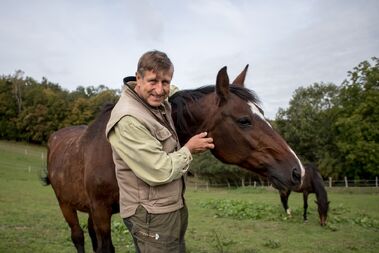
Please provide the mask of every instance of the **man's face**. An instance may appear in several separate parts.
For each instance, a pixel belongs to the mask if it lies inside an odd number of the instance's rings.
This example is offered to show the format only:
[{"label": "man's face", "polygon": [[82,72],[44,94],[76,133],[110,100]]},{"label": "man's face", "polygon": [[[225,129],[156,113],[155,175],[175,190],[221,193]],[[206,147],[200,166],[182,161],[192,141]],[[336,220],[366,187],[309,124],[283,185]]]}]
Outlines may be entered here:
[{"label": "man's face", "polygon": [[136,93],[146,102],[151,106],[157,107],[168,97],[170,90],[170,84],[173,74],[171,71],[161,72],[157,73],[153,71],[145,71],[143,77],[137,72],[136,76],[137,82],[135,89]]}]

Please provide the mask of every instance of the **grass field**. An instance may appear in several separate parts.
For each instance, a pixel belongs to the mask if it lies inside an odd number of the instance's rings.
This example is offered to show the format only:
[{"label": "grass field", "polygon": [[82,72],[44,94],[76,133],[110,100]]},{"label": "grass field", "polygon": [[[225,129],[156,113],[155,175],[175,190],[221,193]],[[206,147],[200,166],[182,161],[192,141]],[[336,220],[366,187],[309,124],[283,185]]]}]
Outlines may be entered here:
[{"label": "grass field", "polygon": [[[293,253],[306,252],[339,252],[344,253],[355,252],[370,253],[379,252],[379,189],[328,189],[331,203],[328,226],[319,227],[314,195],[309,196],[309,223],[302,222],[302,195],[293,192],[289,201],[293,214],[293,218],[288,218],[281,209],[278,192],[269,188],[242,188],[230,190],[226,189],[195,190],[189,187],[186,194],[190,215],[189,226],[186,236],[188,252],[231,252],[235,253],[242,252],[289,252]],[[45,166],[46,150],[42,147],[10,142],[0,141],[0,252],[29,252],[76,252],[70,240],[69,229],[62,216],[53,192],[50,186],[44,187],[39,180],[41,168]],[[133,252],[131,239],[118,215],[114,215],[112,222],[113,239],[117,252]],[[88,234],[86,231],[86,251],[91,252]],[[86,214],[80,214],[81,223],[85,228]]]}]

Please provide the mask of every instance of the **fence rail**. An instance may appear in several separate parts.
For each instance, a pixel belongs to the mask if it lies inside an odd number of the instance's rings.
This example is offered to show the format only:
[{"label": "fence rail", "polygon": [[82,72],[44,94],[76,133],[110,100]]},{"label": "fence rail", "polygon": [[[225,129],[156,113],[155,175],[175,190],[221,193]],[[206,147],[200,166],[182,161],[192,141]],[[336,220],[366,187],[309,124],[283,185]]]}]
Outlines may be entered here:
[{"label": "fence rail", "polygon": [[[252,187],[263,187],[272,186],[269,182],[265,180],[257,181],[250,181],[246,182],[245,180],[241,180],[241,182],[232,184],[224,183],[215,183],[200,181],[201,182],[191,181],[187,184],[196,189],[201,188],[205,188],[207,189],[211,187],[214,188],[221,188],[226,187],[230,188],[237,187],[243,187],[247,186]],[[353,187],[372,187],[379,188],[378,176],[374,179],[370,179],[366,180],[367,179],[353,180],[354,179],[349,180],[346,176],[343,180],[340,179],[336,180],[330,178],[324,182],[325,187],[334,188],[342,187],[346,188]]]},{"label": "fence rail", "polygon": [[333,180],[331,177],[327,182],[323,182],[325,183],[325,186],[332,187],[347,187],[345,188],[352,187],[378,187],[378,177],[374,178],[376,179],[368,180],[363,179],[359,180],[350,180],[346,177],[345,176],[343,180]]}]

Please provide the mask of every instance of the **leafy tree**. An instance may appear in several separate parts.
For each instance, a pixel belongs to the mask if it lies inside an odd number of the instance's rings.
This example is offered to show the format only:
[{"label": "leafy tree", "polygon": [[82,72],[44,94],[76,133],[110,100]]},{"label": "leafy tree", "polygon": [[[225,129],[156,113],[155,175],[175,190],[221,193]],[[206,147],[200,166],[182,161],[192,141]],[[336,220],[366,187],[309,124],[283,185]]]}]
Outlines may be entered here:
[{"label": "leafy tree", "polygon": [[98,86],[101,88],[96,88],[92,87],[88,89],[92,91],[89,93],[81,93],[85,90],[81,89],[75,91],[74,96],[70,98],[74,100],[72,102],[70,105],[69,112],[64,122],[66,126],[69,125],[76,125],[87,124],[94,119],[96,115],[100,110],[103,105],[107,103],[115,103],[118,99],[119,95],[119,91],[106,88],[102,86]]},{"label": "leafy tree", "polygon": [[329,150],[334,148],[332,144],[334,136],[330,130],[334,117],[332,109],[334,105],[334,99],[338,92],[338,87],[333,84],[316,83],[306,88],[300,87],[295,91],[290,103],[290,107],[286,110],[279,108],[274,125],[300,157],[305,161],[310,162],[316,162],[322,157],[325,149]]},{"label": "leafy tree", "polygon": [[347,177],[364,178],[379,174],[379,102],[379,58],[373,58],[373,66],[367,61],[362,62],[349,73],[349,79],[345,80],[342,84],[338,98],[338,107],[334,110],[338,117],[335,123],[335,130],[337,133],[336,142],[339,152],[339,160],[344,167],[343,170]]},{"label": "leafy tree", "polygon": [[348,78],[338,87],[333,84],[315,84],[306,88],[301,87],[295,91],[288,109],[280,109],[276,117],[275,125],[284,137],[300,156],[306,161],[314,162],[318,164],[324,176],[341,177],[345,176],[357,178],[369,178],[379,174],[379,169],[377,165],[379,161],[379,110],[378,106],[379,96],[379,63],[378,58],[373,58],[373,66],[367,61],[362,62],[352,71],[348,73]]},{"label": "leafy tree", "polygon": [[40,84],[28,76],[23,82],[23,108],[18,116],[17,123],[17,128],[19,132],[19,138],[30,142],[41,143],[45,142],[50,134],[62,126],[62,121],[66,118],[68,102],[66,100],[67,92],[63,91],[58,85],[50,82],[49,83],[45,77]]},{"label": "leafy tree", "polygon": [[17,101],[12,94],[13,94],[13,87],[10,76],[4,76],[0,78],[0,139],[11,139],[16,140],[18,134],[16,129],[18,110],[18,106]]}]

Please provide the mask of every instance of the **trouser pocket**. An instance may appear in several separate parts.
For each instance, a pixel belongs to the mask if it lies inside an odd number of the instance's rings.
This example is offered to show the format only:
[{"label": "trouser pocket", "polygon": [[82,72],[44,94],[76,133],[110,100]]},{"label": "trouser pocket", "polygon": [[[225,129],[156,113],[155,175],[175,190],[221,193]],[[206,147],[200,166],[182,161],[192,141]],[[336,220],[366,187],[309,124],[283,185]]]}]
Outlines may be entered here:
[{"label": "trouser pocket", "polygon": [[147,253],[152,252],[160,253],[161,252],[185,252],[184,234],[187,224],[187,215],[183,215],[183,210],[179,210],[164,214],[149,214],[141,205],[137,210],[135,215],[125,219],[124,222],[128,228],[133,238],[137,252]]}]

